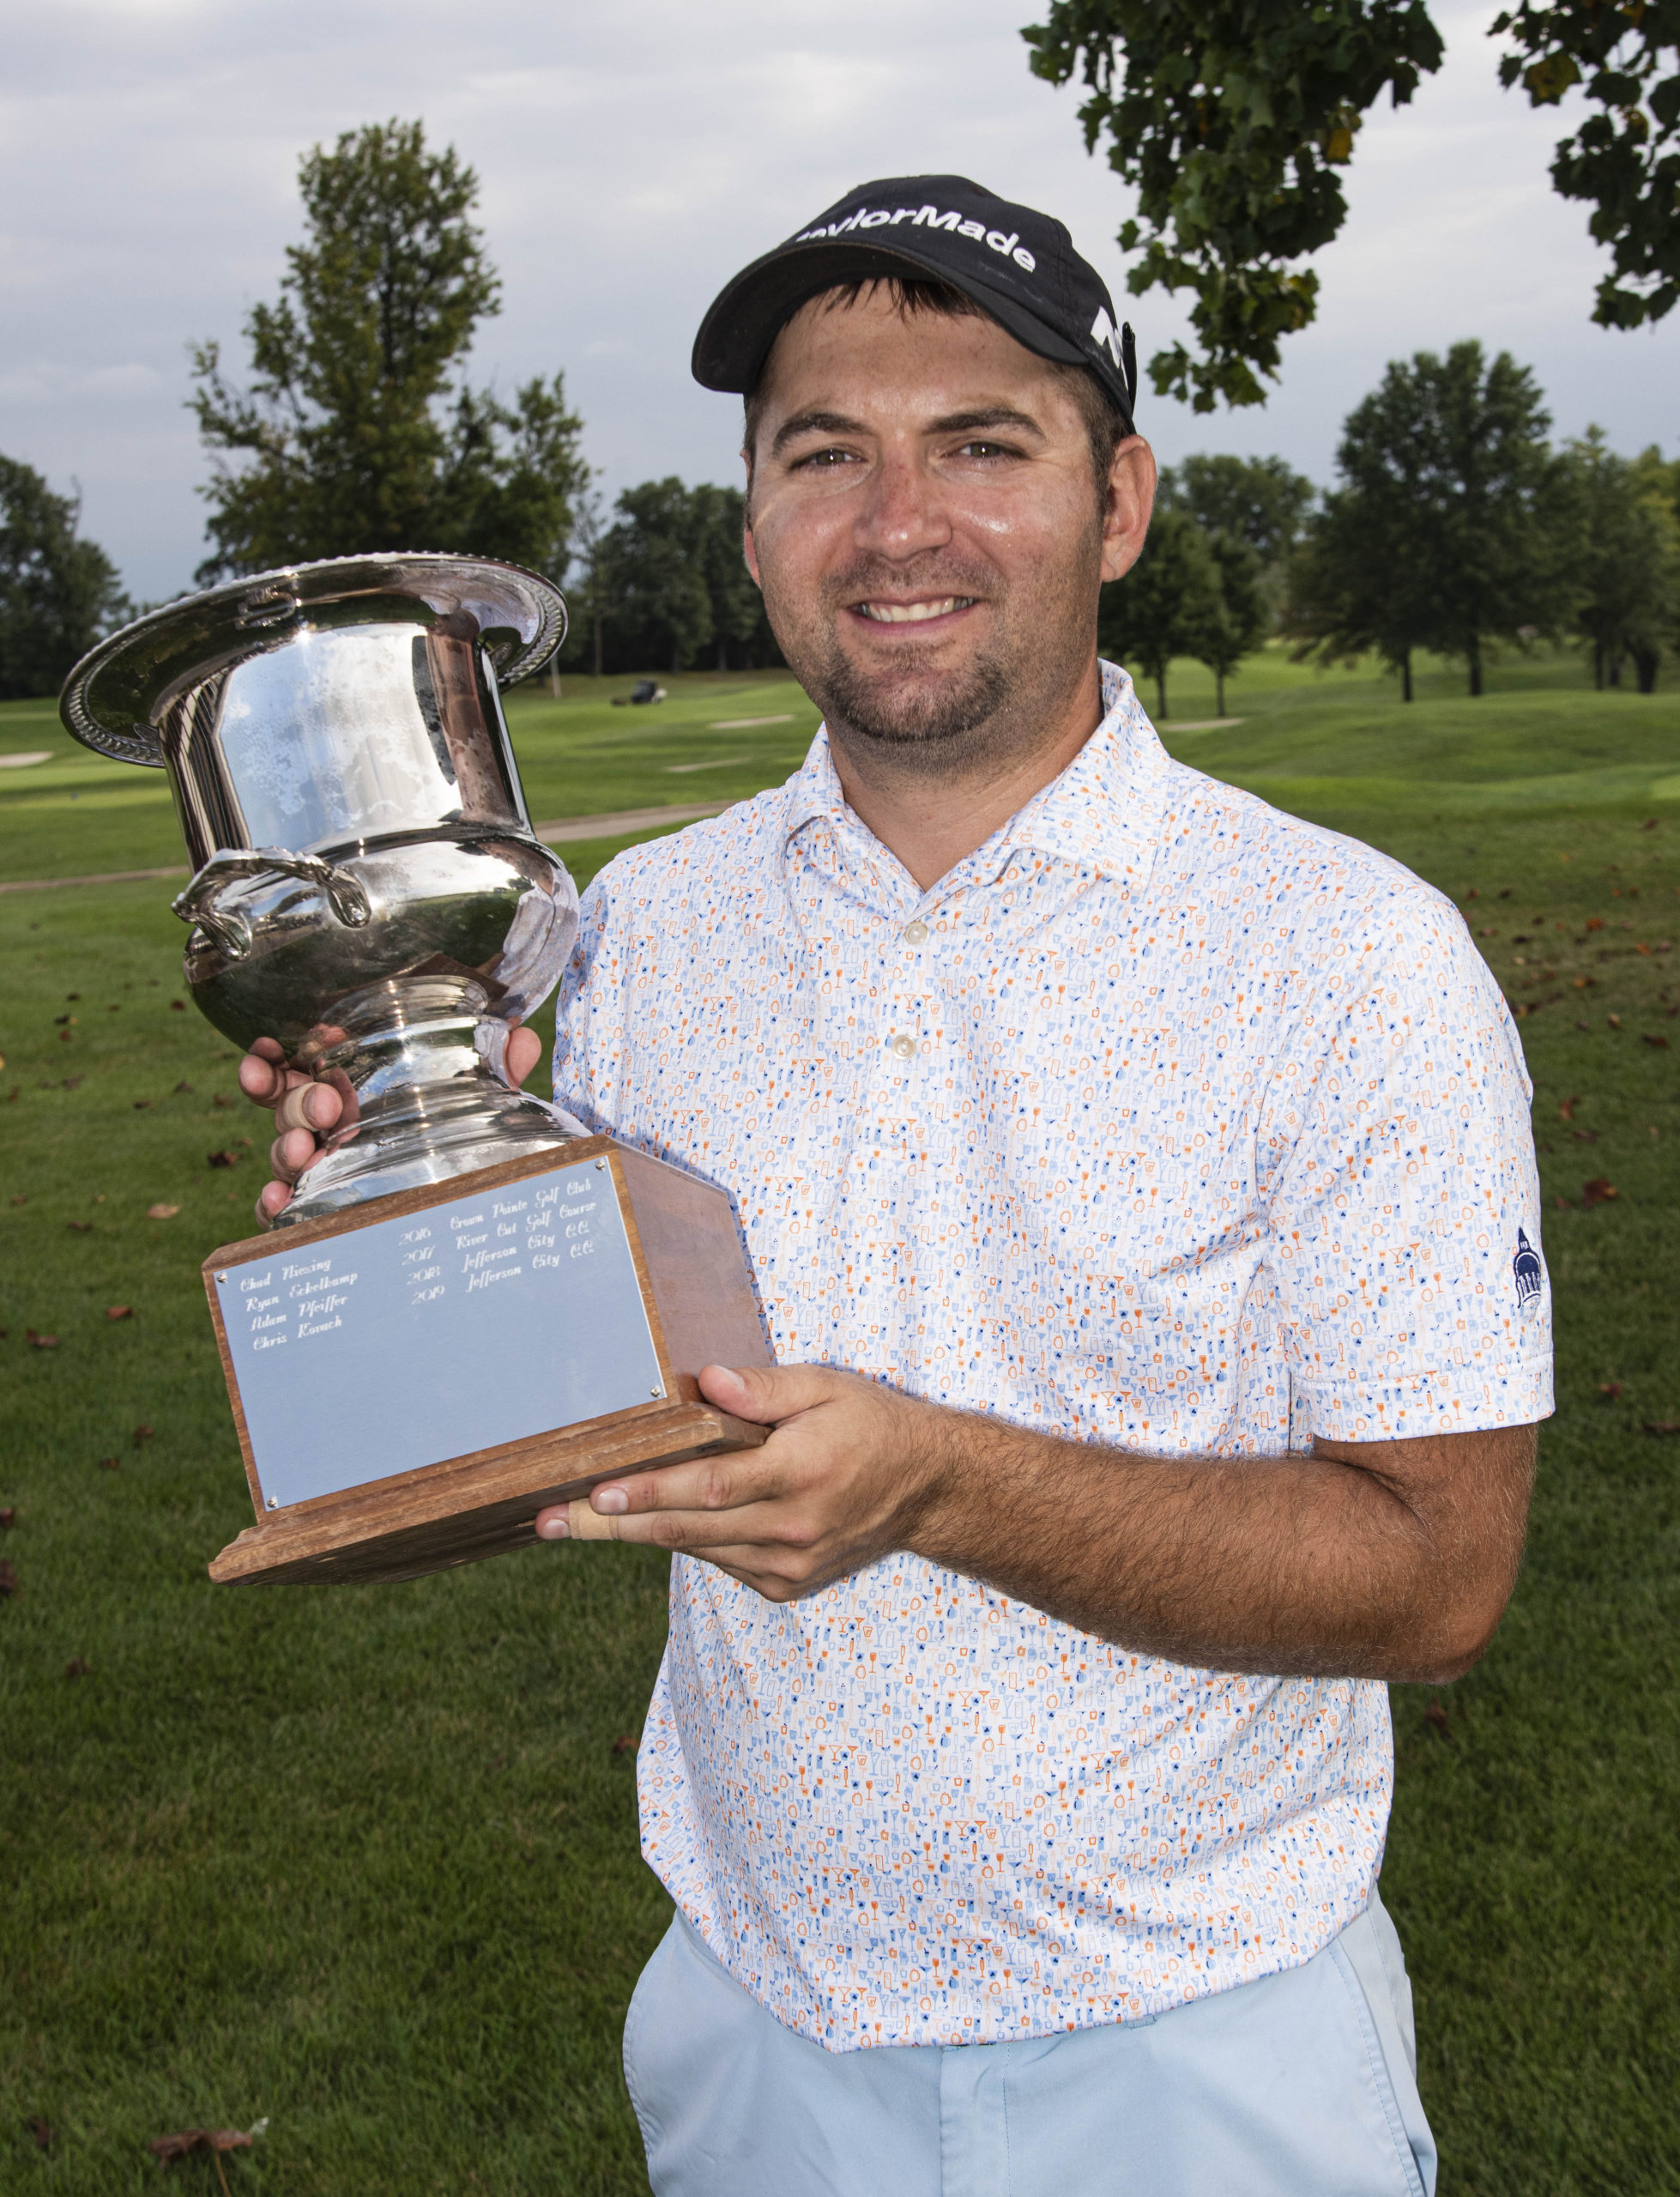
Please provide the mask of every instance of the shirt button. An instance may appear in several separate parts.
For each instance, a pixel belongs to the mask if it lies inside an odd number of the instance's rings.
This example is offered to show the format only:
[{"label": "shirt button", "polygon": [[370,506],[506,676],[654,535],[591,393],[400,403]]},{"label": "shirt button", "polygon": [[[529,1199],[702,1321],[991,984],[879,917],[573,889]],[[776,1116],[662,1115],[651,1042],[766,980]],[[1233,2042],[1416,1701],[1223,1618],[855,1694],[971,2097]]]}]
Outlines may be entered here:
[{"label": "shirt button", "polygon": [[916,1050],[916,1040],[909,1034],[898,1034],[891,1038],[888,1042],[890,1050],[900,1058],[908,1059],[914,1056]]},{"label": "shirt button", "polygon": [[922,946],[930,935],[928,926],[919,919],[913,919],[905,926],[903,935],[905,941],[913,946]]}]

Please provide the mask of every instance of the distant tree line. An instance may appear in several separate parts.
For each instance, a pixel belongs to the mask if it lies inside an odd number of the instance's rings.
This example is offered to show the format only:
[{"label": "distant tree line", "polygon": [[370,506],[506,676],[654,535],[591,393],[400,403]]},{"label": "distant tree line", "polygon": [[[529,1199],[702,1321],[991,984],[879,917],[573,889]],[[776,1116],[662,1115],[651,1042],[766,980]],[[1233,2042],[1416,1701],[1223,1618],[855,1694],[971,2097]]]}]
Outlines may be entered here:
[{"label": "distant tree line", "polygon": [[[230,384],[215,343],[196,348],[192,407],[212,462],[203,583],[306,559],[419,548],[506,557],[565,583],[572,614],[565,661],[590,673],[757,668],[782,661],[742,556],[743,497],[738,489],[665,478],[628,488],[603,512],[559,376],[529,379],[507,402],[467,380],[463,366],[479,323],[499,310],[499,281],[472,220],[478,184],[451,149],[429,151],[420,124],[394,121],[347,133],[299,163],[305,239],[289,250],[278,297],[249,313],[250,385]],[[1477,695],[1491,651],[1572,639],[1586,648],[1598,685],[1654,687],[1665,653],[1680,645],[1680,463],[1613,454],[1598,429],[1555,451],[1534,377],[1509,356],[1467,342],[1396,363],[1344,423],[1333,486],[1323,496],[1278,457],[1194,457],[1163,472],[1145,554],[1100,600],[1099,645],[1152,687],[1157,715],[1168,717],[1169,665],[1188,658],[1208,667],[1223,717],[1228,678],[1267,639],[1325,664],[1378,656],[1411,699],[1418,652],[1457,659]],[[51,692],[89,644],[131,612],[109,559],[78,533],[78,505],[26,465],[0,457],[0,697]]]}]

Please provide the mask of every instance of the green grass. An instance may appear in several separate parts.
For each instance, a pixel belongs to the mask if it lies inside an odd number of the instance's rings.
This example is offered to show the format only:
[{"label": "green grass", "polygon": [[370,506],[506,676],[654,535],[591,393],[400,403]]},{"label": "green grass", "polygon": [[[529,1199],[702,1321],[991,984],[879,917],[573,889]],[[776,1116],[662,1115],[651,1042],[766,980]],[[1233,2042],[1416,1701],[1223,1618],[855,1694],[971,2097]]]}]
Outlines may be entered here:
[{"label": "green grass", "polygon": [[[0,1543],[19,1584],[0,1604],[6,1955],[0,1999],[0,2188],[114,2197],[159,2185],[147,2140],[188,2125],[270,2127],[226,2166],[230,2188],[317,2197],[354,2192],[621,2193],[645,2188],[616,2056],[624,2005],[667,1908],[636,1852],[632,1757],[613,1744],[638,1728],[664,1630],[663,1567],[636,1551],[543,1548],[398,1589],[231,1592],[209,1586],[202,1565],[250,1516],[196,1269],[215,1243],[245,1232],[261,1171],[261,1121],[235,1100],[230,1049],[178,999],[180,931],[160,881],[0,895],[0,1328],[7,1405],[0,1500],[18,1514]],[[1441,1698],[1448,1737],[1426,1721],[1430,1689],[1395,1689],[1399,1791],[1384,1882],[1417,1986],[1423,2091],[1445,2152],[1444,2192],[1654,2197],[1676,2187],[1679,2059],[1671,1906],[1680,1855],[1677,1728],[1677,1440],[1641,1431],[1680,1417],[1674,959],[1659,949],[1680,925],[1680,701],[1588,693],[1574,665],[1512,660],[1471,705],[1450,670],[1427,669],[1410,711],[1368,671],[1313,677],[1272,651],[1230,684],[1233,730],[1166,733],[1184,759],[1382,845],[1459,898],[1525,1018],[1559,1317],[1559,1414],[1546,1428],[1530,1553],[1508,1617],[1486,1661]],[[740,796],[795,768],[816,715],[785,676],[682,678],[658,711],[614,710],[583,681],[511,703],[533,814],[547,818]],[[39,703],[0,707],[0,753],[45,747],[53,760],[0,775],[0,876],[16,879],[168,865],[182,859],[161,782],[80,758]],[[1206,678],[1175,669],[1175,719],[1213,714]],[[184,2193],[219,2187],[202,2156],[170,2170]],[[566,847],[582,880],[622,840]],[[786,714],[791,723],[714,731],[717,717]],[[1582,1182],[1602,1175],[1619,1195],[1583,1210]]]}]

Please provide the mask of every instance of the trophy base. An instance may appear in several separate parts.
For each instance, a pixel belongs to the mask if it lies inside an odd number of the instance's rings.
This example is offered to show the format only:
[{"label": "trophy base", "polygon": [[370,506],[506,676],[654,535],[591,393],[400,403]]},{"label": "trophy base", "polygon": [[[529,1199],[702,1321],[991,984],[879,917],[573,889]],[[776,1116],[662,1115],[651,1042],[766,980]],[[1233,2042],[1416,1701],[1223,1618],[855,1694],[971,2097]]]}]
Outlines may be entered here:
[{"label": "trophy base", "polygon": [[328,1144],[299,1178],[293,1197],[271,1225],[286,1230],[367,1205],[368,1201],[445,1182],[499,1163],[515,1153],[557,1149],[574,1141],[546,1104],[529,1094],[511,1091],[483,1071],[440,1092],[415,1089],[409,1103],[367,1112],[348,1134]]},{"label": "trophy base", "polygon": [[509,1157],[505,1139],[497,1162],[221,1248],[204,1263],[204,1278],[257,1519],[209,1567],[218,1583],[400,1581],[529,1544],[537,1512],[619,1474],[763,1443],[767,1430],[723,1413],[701,1396],[698,1377],[709,1364],[746,1367],[771,1363],[739,1226],[729,1197],[699,1177],[604,1137],[558,1137],[557,1147]]}]

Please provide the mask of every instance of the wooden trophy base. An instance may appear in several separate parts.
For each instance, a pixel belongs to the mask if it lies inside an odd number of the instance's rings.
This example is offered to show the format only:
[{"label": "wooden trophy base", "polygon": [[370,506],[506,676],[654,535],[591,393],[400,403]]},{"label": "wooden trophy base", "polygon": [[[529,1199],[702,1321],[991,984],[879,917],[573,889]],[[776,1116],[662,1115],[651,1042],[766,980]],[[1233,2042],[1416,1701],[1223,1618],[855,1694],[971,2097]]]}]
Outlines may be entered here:
[{"label": "wooden trophy base", "polygon": [[740,1232],[728,1198],[706,1183],[602,1137],[575,1141],[217,1250],[203,1272],[257,1520],[213,1561],[217,1582],[397,1582],[531,1543],[538,1510],[577,1498],[612,1475],[762,1443],[767,1431],[708,1405],[695,1378],[706,1364],[771,1364]]}]

